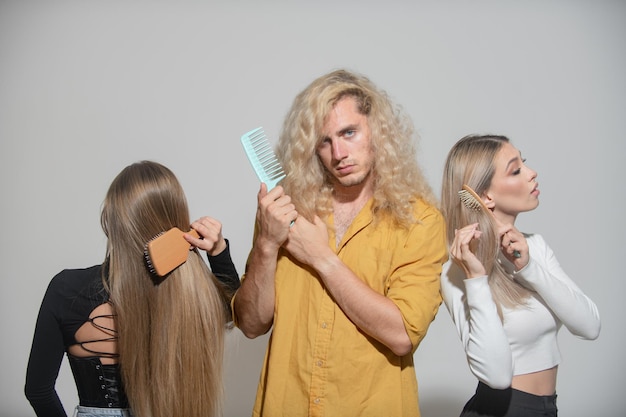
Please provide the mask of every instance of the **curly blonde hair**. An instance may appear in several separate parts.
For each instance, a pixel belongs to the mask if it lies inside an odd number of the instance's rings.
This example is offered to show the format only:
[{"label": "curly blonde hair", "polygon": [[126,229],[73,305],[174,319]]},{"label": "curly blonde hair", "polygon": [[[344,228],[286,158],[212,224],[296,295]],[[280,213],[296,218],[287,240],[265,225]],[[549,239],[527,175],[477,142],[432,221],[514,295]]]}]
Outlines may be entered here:
[{"label": "curly blonde hair", "polygon": [[344,70],[337,70],[316,79],[296,97],[286,117],[276,150],[277,155],[287,174],[281,184],[293,200],[299,214],[310,220],[316,215],[324,218],[332,212],[332,186],[326,170],[315,152],[323,137],[323,129],[328,115],[338,101],[345,97],[352,97],[356,100],[359,112],[367,117],[371,135],[371,144],[375,157],[373,177],[374,181],[373,211],[375,220],[381,215],[390,215],[398,224],[406,226],[414,221],[413,202],[419,199],[434,205],[436,200],[417,163],[416,157],[414,128],[412,122],[399,106],[393,104],[386,92],[379,89],[366,77]]}]

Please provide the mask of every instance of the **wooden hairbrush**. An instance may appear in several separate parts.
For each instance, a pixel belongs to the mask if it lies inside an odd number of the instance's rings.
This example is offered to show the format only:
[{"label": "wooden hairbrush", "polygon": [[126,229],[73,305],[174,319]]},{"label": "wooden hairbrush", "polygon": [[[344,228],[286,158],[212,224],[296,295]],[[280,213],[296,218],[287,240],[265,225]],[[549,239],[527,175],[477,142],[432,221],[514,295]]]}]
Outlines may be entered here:
[{"label": "wooden hairbrush", "polygon": [[[145,245],[144,251],[144,255],[147,266],[151,273],[160,277],[167,275],[187,260],[188,254],[191,246],[183,237],[184,232],[176,227],[174,227],[169,230],[156,236]],[[186,233],[200,239],[198,232],[193,229]]]},{"label": "wooden hairbrush", "polygon": [[462,190],[458,191],[459,198],[465,207],[471,210],[478,211],[482,209],[488,213],[492,213],[475,191],[469,186],[464,184],[462,187]]},{"label": "wooden hairbrush", "polygon": [[[473,189],[467,185],[464,184],[461,190],[458,191],[459,198],[465,207],[471,210],[478,211],[482,209],[486,212],[495,217],[492,211],[487,207],[483,201]],[[520,251],[514,250],[513,255],[516,259],[521,257]]]}]

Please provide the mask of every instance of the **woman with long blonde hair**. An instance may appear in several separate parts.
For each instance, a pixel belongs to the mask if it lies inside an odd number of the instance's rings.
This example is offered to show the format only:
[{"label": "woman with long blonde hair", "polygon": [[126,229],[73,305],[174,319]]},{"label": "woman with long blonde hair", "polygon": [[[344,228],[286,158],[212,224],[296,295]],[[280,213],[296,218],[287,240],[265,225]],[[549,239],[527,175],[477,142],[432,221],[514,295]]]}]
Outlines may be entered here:
[{"label": "woman with long blonde hair", "polygon": [[[229,305],[232,294],[239,284],[239,279],[231,259],[226,240],[221,236],[221,224],[207,216],[191,224],[185,195],[175,175],[163,165],[147,160],[127,166],[111,184],[102,207],[101,224],[108,239],[105,263],[86,269],[64,270],[51,281],[41,306],[29,361],[25,392],[38,416],[66,415],[54,388],[63,353],[67,354],[77,387],[80,402],[75,416],[197,417],[221,415],[224,335],[229,319]],[[148,268],[144,255],[145,244],[156,236],[175,227],[187,232],[191,226],[205,239],[196,239],[187,234],[185,239],[195,244],[184,263],[163,278],[158,278]],[[207,250],[214,274],[201,257],[197,247]]]},{"label": "woman with long blonde hair", "polygon": [[[470,135],[459,140],[449,152],[445,166],[442,187],[442,210],[446,220],[450,259],[444,266],[441,277],[441,288],[444,301],[463,343],[470,369],[479,381],[476,393],[463,408],[462,417],[510,417],[557,416],[556,383],[558,367],[561,361],[557,340],[557,333],[563,325],[573,334],[584,339],[597,339],[600,329],[600,319],[596,306],[566,274],[542,236],[520,232],[514,224],[518,215],[536,208],[539,203],[537,173],[527,166],[519,151],[502,135]],[[462,188],[468,185],[482,201],[474,199]]]}]

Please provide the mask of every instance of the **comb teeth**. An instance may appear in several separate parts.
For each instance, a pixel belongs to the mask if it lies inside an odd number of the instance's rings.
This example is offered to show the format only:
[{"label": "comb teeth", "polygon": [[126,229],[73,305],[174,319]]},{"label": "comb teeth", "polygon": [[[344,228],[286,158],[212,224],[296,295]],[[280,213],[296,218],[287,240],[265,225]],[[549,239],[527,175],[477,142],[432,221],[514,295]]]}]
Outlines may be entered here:
[{"label": "comb teeth", "polygon": [[464,189],[457,192],[461,201],[465,207],[471,210],[478,211],[482,208],[482,206],[471,193]]},{"label": "comb teeth", "polygon": [[260,181],[266,183],[269,192],[277,183],[285,177],[285,173],[272,148],[268,141],[263,129],[260,127],[245,134],[240,138],[245,151]]}]

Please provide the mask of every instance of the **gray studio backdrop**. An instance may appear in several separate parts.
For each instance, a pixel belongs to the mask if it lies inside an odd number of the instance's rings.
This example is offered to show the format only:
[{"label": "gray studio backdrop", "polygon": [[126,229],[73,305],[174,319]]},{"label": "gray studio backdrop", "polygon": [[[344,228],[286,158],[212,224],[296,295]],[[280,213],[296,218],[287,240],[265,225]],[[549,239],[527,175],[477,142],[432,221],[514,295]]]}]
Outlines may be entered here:
[{"label": "gray studio backdrop", "polygon": [[[563,330],[560,337],[564,361],[560,367],[558,391],[561,416],[622,417],[625,409],[624,306],[625,280],[621,268],[624,257],[623,183],[626,79],[626,3],[603,1],[452,2],[366,1],[266,2],[170,1],[5,1],[0,1],[0,185],[1,205],[0,262],[0,316],[3,371],[0,376],[0,415],[16,417],[34,415],[23,394],[24,374],[39,303],[51,277],[64,268],[86,267],[103,261],[106,241],[99,225],[100,205],[110,181],[126,164],[143,159],[157,160],[173,169],[185,187],[193,218],[208,214],[221,220],[240,274],[250,248],[258,182],[241,149],[239,136],[260,125],[274,142],[292,98],[317,76],[337,68],[347,68],[367,75],[410,113],[420,134],[419,159],[433,187],[438,191],[444,159],[451,144],[467,133],[497,133],[509,135],[539,175],[542,202],[536,211],[522,215],[518,222],[523,231],[543,233],[569,274],[598,304],[603,320],[602,334],[596,342],[580,341]],[[415,357],[424,417],[454,417],[476,387],[447,311],[442,308]],[[228,336],[226,364],[226,416],[250,416],[267,337],[249,341],[236,329]],[[69,414],[78,399],[65,361],[56,387]]]}]

